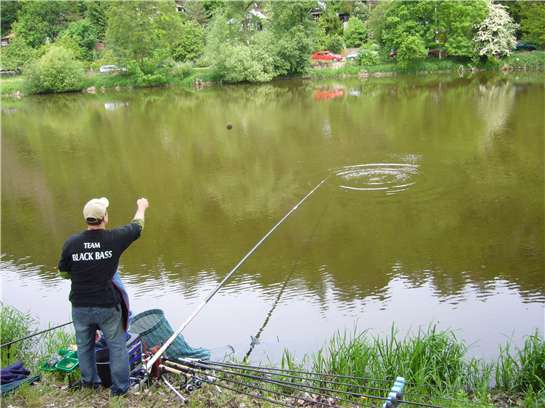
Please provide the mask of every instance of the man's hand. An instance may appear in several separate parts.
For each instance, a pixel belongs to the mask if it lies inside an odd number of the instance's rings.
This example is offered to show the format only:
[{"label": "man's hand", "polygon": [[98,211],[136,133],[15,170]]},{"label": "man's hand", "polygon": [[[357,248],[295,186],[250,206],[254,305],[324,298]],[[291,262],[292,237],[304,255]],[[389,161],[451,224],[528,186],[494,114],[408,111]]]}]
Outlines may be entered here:
[{"label": "man's hand", "polygon": [[137,207],[140,209],[144,209],[144,210],[148,208],[149,207],[149,203],[147,199],[145,198],[141,198],[139,199],[138,199],[136,203],[137,203]]},{"label": "man's hand", "polygon": [[149,201],[145,198],[141,198],[137,200],[137,210],[133,218],[133,222],[135,220],[140,221],[139,223],[142,227],[143,229],[144,225],[144,219],[146,210],[149,206]]}]

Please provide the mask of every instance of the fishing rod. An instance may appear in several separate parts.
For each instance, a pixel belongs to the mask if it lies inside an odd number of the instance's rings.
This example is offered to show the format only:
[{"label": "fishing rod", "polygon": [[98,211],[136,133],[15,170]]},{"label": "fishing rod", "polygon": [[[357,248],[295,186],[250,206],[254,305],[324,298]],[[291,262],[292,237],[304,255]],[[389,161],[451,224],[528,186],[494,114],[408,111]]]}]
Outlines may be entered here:
[{"label": "fishing rod", "polygon": [[37,332],[18,339],[10,341],[0,345],[0,349],[5,347],[10,346],[15,343],[34,337],[38,335],[46,333],[57,329],[68,325],[72,323],[72,321],[66,323],[64,323],[60,325]]},{"label": "fishing rod", "polygon": [[146,371],[151,372],[153,366],[170,345],[176,338],[200,312],[211,299],[221,288],[240,267],[262,244],[294,211],[324,183],[327,179],[327,177],[321,181],[309,192],[289,211],[257,242],[254,246],[231,270],[218,285],[204,300],[188,318],[173,334],[149,360],[146,365]]},{"label": "fishing rod", "polygon": [[[332,407],[332,405],[328,402],[315,401],[307,397],[297,396],[283,392],[263,387],[255,384],[251,384],[234,380],[220,375],[208,373],[203,368],[191,367],[193,370],[197,370],[199,374],[205,374],[210,377],[214,378],[219,381],[224,381],[242,387],[264,392],[283,397],[305,402],[314,405],[318,405]],[[225,388],[229,389],[235,392],[240,392],[242,390],[225,387],[217,381],[212,382],[208,379],[203,378],[202,381]],[[273,385],[280,385],[286,388],[294,389],[300,391],[302,391],[294,385],[287,383],[279,383],[269,382]],[[356,402],[336,397],[330,397],[335,400],[348,402],[354,405]],[[280,401],[270,400],[270,402],[286,406],[293,406],[293,404],[288,405],[281,402]],[[241,392],[252,397],[257,397],[256,394],[252,395]],[[326,398],[329,396],[322,394],[317,394]],[[379,399],[386,400],[386,398],[379,397]],[[268,382],[266,381],[259,380],[262,382]]]},{"label": "fishing rod", "polygon": [[[314,386],[301,383],[295,383],[283,380],[275,379],[270,379],[258,376],[235,371],[213,368],[214,371],[227,375],[232,375],[273,385],[280,386],[296,390],[310,390],[325,396],[325,393],[336,394],[344,394],[353,397],[373,399],[384,400],[388,399],[385,397],[363,393],[359,393],[342,390],[338,390],[330,388]],[[193,363],[185,363],[191,367],[205,371],[207,366]],[[340,401],[353,403],[354,402],[345,398],[331,396]]]},{"label": "fishing rod", "polygon": [[[312,378],[312,373],[308,373],[309,376],[300,376],[289,374],[280,373],[276,373],[264,370],[253,368],[245,368],[231,367],[227,366],[226,368],[237,369],[250,372],[254,372],[259,373],[264,376],[279,376],[283,378],[288,378],[309,381],[309,382],[330,384],[339,386],[352,387],[356,388],[372,390],[372,391],[389,392],[390,390],[385,388],[381,388],[357,384],[352,383],[327,380],[323,378]],[[206,361],[201,361],[201,363],[209,366],[213,370],[217,369],[212,367],[224,367],[227,365],[216,363],[210,363]]]}]

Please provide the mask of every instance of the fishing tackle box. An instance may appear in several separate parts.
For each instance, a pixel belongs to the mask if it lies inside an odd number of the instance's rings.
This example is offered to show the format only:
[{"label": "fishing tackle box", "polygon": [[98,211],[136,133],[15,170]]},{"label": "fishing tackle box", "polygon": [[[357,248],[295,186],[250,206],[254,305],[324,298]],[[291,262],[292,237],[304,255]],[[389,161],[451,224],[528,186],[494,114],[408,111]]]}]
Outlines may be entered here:
[{"label": "fishing tackle box", "polygon": [[[127,347],[129,358],[129,371],[130,375],[139,371],[143,367],[142,356],[142,340],[138,334],[128,333]],[[96,358],[97,372],[104,387],[111,387],[111,377],[109,361],[109,352],[108,347],[96,350]]]}]

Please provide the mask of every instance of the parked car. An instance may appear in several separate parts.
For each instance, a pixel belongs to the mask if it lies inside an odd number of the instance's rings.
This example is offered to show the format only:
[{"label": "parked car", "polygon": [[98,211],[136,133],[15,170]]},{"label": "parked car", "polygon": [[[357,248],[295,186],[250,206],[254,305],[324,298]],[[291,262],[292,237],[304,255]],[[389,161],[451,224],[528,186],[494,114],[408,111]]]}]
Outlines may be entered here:
[{"label": "parked car", "polygon": [[104,65],[99,68],[99,72],[102,73],[124,72],[128,71],[127,70],[126,68],[121,68],[116,65]]},{"label": "parked car", "polygon": [[347,55],[346,55],[345,59],[348,61],[353,61],[357,60],[359,56],[359,52],[355,52],[357,53],[351,53]]},{"label": "parked car", "polygon": [[529,43],[521,42],[517,42],[515,48],[515,50],[520,51],[533,51],[537,49],[536,45]]},{"label": "parked car", "polygon": [[342,61],[343,59],[342,55],[335,54],[331,52],[326,50],[327,51],[322,51],[314,52],[311,57],[312,60],[317,61]]}]

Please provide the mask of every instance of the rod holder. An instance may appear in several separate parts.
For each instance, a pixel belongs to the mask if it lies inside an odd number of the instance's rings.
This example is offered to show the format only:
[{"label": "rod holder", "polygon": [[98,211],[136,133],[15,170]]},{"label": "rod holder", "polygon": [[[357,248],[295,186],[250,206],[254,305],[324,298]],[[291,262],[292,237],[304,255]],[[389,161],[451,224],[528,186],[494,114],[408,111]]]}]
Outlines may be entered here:
[{"label": "rod holder", "polygon": [[388,395],[386,400],[383,405],[383,408],[391,408],[398,407],[403,397],[404,388],[405,384],[405,379],[402,377],[397,377]]}]

